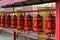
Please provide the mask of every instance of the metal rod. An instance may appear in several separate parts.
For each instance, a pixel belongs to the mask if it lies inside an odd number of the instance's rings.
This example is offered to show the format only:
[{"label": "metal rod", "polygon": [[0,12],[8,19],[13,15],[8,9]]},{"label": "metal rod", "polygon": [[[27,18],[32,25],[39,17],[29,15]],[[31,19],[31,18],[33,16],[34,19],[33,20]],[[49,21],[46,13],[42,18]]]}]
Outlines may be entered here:
[{"label": "metal rod", "polygon": [[[14,33],[13,40],[16,40],[17,35],[15,31],[15,28],[13,31]],[[13,12],[15,16],[14,9],[15,11],[15,9],[13,6]]]},{"label": "metal rod", "polygon": [[[8,13],[19,13],[30,12],[40,12],[47,11],[51,11],[51,9],[46,9],[42,10],[37,10],[25,11],[15,12],[14,9],[16,8],[13,8],[13,12],[5,12]],[[52,9],[54,11],[56,11],[56,9]]]}]

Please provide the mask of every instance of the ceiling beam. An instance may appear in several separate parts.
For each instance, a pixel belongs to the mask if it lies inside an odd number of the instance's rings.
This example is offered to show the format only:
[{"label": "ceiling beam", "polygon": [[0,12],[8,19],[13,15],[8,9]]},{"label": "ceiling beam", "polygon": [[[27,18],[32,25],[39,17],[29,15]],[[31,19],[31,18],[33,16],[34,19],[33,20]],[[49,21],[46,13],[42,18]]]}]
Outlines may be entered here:
[{"label": "ceiling beam", "polygon": [[19,2],[9,5],[1,6],[4,8],[10,7],[14,7],[23,6],[34,5],[40,4],[47,3],[55,2],[55,0],[28,0],[24,2]]}]

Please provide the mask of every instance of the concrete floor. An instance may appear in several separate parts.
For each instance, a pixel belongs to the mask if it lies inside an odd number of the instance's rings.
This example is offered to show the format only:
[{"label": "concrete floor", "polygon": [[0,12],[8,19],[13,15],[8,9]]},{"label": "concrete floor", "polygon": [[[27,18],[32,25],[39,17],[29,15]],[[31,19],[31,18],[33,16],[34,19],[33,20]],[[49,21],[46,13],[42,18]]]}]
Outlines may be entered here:
[{"label": "concrete floor", "polygon": [[11,35],[1,34],[0,35],[0,40],[13,40],[12,36]]},{"label": "concrete floor", "polygon": [[[13,35],[12,35],[5,33],[1,33],[0,36],[0,40],[13,40]],[[20,40],[20,38],[16,39],[19,40]]]},{"label": "concrete floor", "polygon": [[[12,34],[5,32],[1,32],[0,35],[0,40],[13,40],[13,34]],[[29,40],[27,39],[26,38],[26,37],[19,36],[16,40]],[[32,39],[31,39],[30,40],[34,40]],[[25,35],[25,34],[24,33],[24,35]]]}]

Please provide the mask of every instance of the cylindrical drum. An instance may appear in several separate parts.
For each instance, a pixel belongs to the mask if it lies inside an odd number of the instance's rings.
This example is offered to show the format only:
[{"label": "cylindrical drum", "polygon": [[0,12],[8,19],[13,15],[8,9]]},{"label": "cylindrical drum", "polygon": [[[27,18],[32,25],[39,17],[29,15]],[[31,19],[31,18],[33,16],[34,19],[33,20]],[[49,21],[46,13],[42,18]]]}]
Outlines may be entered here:
[{"label": "cylindrical drum", "polygon": [[1,14],[0,16],[0,28],[1,26]]},{"label": "cylindrical drum", "polygon": [[25,25],[24,30],[27,31],[33,30],[33,17],[32,16],[28,14],[29,15],[25,16]]},{"label": "cylindrical drum", "polygon": [[1,26],[4,27],[5,27],[5,17],[7,16],[3,15],[1,17]]},{"label": "cylindrical drum", "polygon": [[43,29],[43,17],[40,15],[38,14],[34,17],[33,22],[34,22],[33,25],[34,26],[33,29],[34,32],[40,32],[41,31],[42,33]]},{"label": "cylindrical drum", "polygon": [[17,25],[17,30],[23,30],[24,28],[24,16],[21,14],[22,15],[18,16],[18,19],[17,22],[18,20]]},{"label": "cylindrical drum", "polygon": [[11,17],[12,16],[8,15],[6,17],[6,23],[5,21],[6,25],[6,28],[10,28],[11,26]]},{"label": "cylindrical drum", "polygon": [[12,29],[16,29],[17,27],[17,16],[15,15],[14,14],[11,18],[11,27]]},{"label": "cylindrical drum", "polygon": [[51,14],[50,13],[47,17],[46,24],[46,33],[49,34],[55,34],[55,16],[54,16]]}]

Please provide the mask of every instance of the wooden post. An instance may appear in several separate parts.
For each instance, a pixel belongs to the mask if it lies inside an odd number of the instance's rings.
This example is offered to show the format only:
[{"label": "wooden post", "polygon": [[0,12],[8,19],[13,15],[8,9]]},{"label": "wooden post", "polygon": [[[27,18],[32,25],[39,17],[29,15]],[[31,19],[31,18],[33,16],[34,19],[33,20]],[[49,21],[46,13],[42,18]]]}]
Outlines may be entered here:
[{"label": "wooden post", "polygon": [[56,0],[56,35],[55,38],[56,36],[56,40],[60,40],[60,0]]},{"label": "wooden post", "polygon": [[13,39],[14,40],[16,40],[16,32],[14,30]]}]

